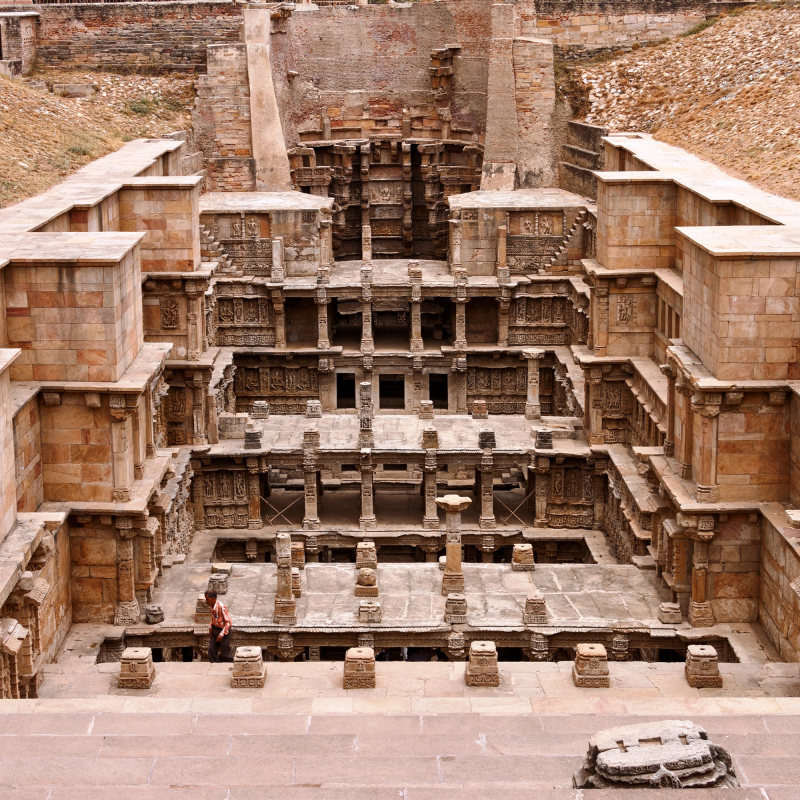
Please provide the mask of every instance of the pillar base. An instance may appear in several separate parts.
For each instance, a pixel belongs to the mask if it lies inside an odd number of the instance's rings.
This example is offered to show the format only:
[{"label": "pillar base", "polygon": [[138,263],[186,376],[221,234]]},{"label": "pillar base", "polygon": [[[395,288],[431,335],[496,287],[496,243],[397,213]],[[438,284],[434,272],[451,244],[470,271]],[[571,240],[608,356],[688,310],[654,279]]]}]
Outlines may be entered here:
[{"label": "pillar base", "polygon": [[443,596],[453,593],[464,593],[465,587],[463,573],[449,573],[445,572],[443,577],[442,588],[442,592]]},{"label": "pillar base", "polygon": [[547,519],[536,519],[534,522],[534,527],[539,528],[545,528],[549,527]]},{"label": "pillar base", "polygon": [[440,523],[438,517],[425,517],[423,520],[423,528],[427,530],[438,530],[440,527]]},{"label": "pillar base", "polygon": [[320,522],[318,518],[314,519],[304,519],[302,524],[303,530],[319,530]]},{"label": "pillar base", "polygon": [[494,516],[490,517],[480,517],[479,524],[480,529],[486,530],[487,529],[496,529],[496,520]]},{"label": "pillar base", "polygon": [[679,469],[679,477],[682,479],[691,479],[692,475],[692,467],[690,463],[680,462]]},{"label": "pillar base", "polygon": [[374,435],[373,431],[369,430],[370,431],[360,431],[358,438],[358,444],[359,448],[372,448],[374,445]]},{"label": "pillar base", "polygon": [[296,603],[294,597],[290,600],[285,600],[276,598],[273,619],[273,624],[295,625],[297,621],[296,614]]},{"label": "pillar base", "polygon": [[541,404],[529,403],[526,402],[525,409],[525,419],[541,419]]},{"label": "pillar base", "polygon": [[691,600],[690,604],[688,617],[691,627],[710,627],[714,625],[714,619],[710,602],[705,602],[699,603]]},{"label": "pillar base", "polygon": [[672,457],[674,454],[674,442],[665,441],[663,446],[664,450],[664,455],[667,457]]},{"label": "pillar base", "polygon": [[131,601],[121,602],[116,604],[115,612],[114,625],[118,626],[138,624],[140,617],[140,608],[138,600],[135,599]]},{"label": "pillar base", "polygon": [[375,530],[377,527],[377,521],[375,516],[370,517],[361,517],[359,521],[359,525],[361,530]]},{"label": "pillar base", "polygon": [[260,519],[258,520],[248,520],[248,530],[259,530],[263,527],[263,523]]},{"label": "pillar base", "polygon": [[327,340],[318,340],[317,348],[321,350],[326,350],[330,349],[330,342]]},{"label": "pillar base", "polygon": [[697,502],[717,502],[719,498],[719,490],[717,485],[710,485],[709,486],[697,484],[695,495]]},{"label": "pillar base", "polygon": [[424,352],[424,345],[422,340],[412,340],[410,343],[410,352]]}]

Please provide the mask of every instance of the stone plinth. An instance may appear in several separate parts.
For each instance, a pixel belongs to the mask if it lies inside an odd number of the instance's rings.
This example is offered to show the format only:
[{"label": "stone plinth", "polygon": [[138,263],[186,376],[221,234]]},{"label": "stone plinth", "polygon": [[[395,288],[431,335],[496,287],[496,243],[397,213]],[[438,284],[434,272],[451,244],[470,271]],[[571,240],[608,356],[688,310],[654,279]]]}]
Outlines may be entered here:
[{"label": "stone plinth", "polygon": [[658,614],[658,620],[664,624],[681,624],[683,620],[679,603],[660,603]]},{"label": "stone plinth", "polygon": [[527,594],[525,609],[523,615],[523,621],[525,625],[534,624],[545,624],[547,620],[546,605],[544,595],[540,592],[534,591]]},{"label": "stone plinth", "polygon": [[552,431],[546,428],[541,428],[535,431],[535,449],[540,450],[553,450],[553,442]]},{"label": "stone plinth", "polygon": [[432,401],[421,401],[419,409],[419,419],[434,419],[434,409]]},{"label": "stone plinth", "polygon": [[263,662],[261,648],[252,646],[236,647],[231,683],[231,688],[263,688],[265,684],[267,671]]},{"label": "stone plinth", "polygon": [[535,566],[532,544],[516,544],[513,546],[512,561],[512,571],[534,571]]},{"label": "stone plinth", "polygon": [[380,603],[376,601],[366,600],[361,600],[359,606],[359,623],[380,623],[382,618],[382,612]]},{"label": "stone plinth", "polygon": [[252,418],[257,419],[269,419],[270,407],[268,402],[257,400],[253,402],[251,414]]},{"label": "stone plinth", "polygon": [[610,688],[610,681],[606,648],[601,644],[592,644],[582,643],[577,645],[575,662],[572,671],[574,684],[579,687],[590,688]]},{"label": "stone plinth", "polygon": [[445,607],[445,613],[444,618],[447,623],[463,624],[467,622],[467,602],[465,594],[456,593],[452,593],[447,596]]},{"label": "stone plinth", "polygon": [[292,593],[295,598],[298,598],[302,596],[300,572],[299,568],[293,566],[291,569]]},{"label": "stone plinth", "polygon": [[378,592],[377,577],[373,568],[361,568],[358,572],[357,581],[355,592],[355,597],[378,597]]},{"label": "stone plinth", "polygon": [[485,400],[476,400],[472,402],[472,419],[488,419],[488,415],[487,404]]},{"label": "stone plinth", "polygon": [[375,688],[376,682],[374,649],[367,647],[348,648],[345,658],[343,685],[345,689],[368,688]]},{"label": "stone plinth", "polygon": [[126,689],[147,689],[151,687],[155,677],[155,670],[152,658],[152,649],[143,647],[139,648],[128,647],[122,652],[121,665],[118,681],[118,687]]},{"label": "stone plinth", "polygon": [[233,566],[231,563],[219,562],[212,564],[212,574],[220,573],[228,576],[232,576]]},{"label": "stone plinth", "polygon": [[495,643],[490,641],[473,641],[470,645],[469,660],[465,673],[466,686],[482,686],[499,687],[500,683],[497,652]]},{"label": "stone plinth", "polygon": [[446,596],[452,593],[463,593],[465,588],[462,566],[461,521],[461,513],[471,504],[471,499],[454,495],[447,495],[436,499],[437,505],[446,511],[446,564],[444,572],[442,587],[442,594]]},{"label": "stone plinth", "polygon": [[439,442],[438,431],[432,427],[423,429],[422,440],[422,449],[439,449]]},{"label": "stone plinth", "polygon": [[368,568],[373,570],[377,569],[377,552],[375,543],[371,541],[357,543],[356,552],[356,569]]},{"label": "stone plinth", "polygon": [[245,429],[244,444],[244,449],[260,449],[263,432],[261,429],[252,423],[248,423]]},{"label": "stone plinth", "polygon": [[301,570],[305,569],[305,547],[303,542],[291,542],[291,564],[293,568],[297,568]]},{"label": "stone plinth", "polygon": [[306,418],[322,418],[322,411],[321,402],[318,400],[308,400],[306,404]]},{"label": "stone plinth", "polygon": [[687,681],[692,688],[722,688],[723,682],[719,669],[717,652],[713,646],[707,645],[689,645],[687,649],[687,655],[685,667],[685,673]]},{"label": "stone plinth", "polygon": [[210,624],[211,618],[211,609],[208,605],[204,593],[201,593],[197,596],[194,620],[196,624],[200,625],[204,624],[206,625]]},{"label": "stone plinth", "polygon": [[149,604],[145,606],[145,620],[147,624],[156,624],[164,621],[164,612],[162,606],[158,604]]},{"label": "stone plinth", "polygon": [[438,558],[438,562],[439,570],[443,572],[446,568],[446,560],[447,562],[446,556],[442,556]]},{"label": "stone plinth", "polygon": [[229,584],[229,577],[226,573],[216,572],[209,577],[208,586],[208,590],[215,590],[218,595],[224,595],[227,593]]}]

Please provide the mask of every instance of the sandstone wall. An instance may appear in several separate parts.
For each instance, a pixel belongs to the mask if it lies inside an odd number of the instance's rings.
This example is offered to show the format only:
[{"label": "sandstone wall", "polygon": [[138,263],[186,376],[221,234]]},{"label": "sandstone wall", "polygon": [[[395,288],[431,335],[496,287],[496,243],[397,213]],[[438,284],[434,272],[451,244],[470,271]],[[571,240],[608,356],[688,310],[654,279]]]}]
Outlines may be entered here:
[{"label": "sandstone wall", "polygon": [[193,2],[36,5],[40,18],[36,53],[38,64],[47,67],[100,68],[120,71],[185,72],[200,72],[205,69],[207,44],[237,41],[241,16],[241,7],[231,2],[208,2],[201,0]]},{"label": "sandstone wall", "polygon": [[41,424],[38,395],[34,394],[15,414],[13,420],[13,434],[16,471],[17,512],[35,512],[44,499],[43,488],[41,440]]}]

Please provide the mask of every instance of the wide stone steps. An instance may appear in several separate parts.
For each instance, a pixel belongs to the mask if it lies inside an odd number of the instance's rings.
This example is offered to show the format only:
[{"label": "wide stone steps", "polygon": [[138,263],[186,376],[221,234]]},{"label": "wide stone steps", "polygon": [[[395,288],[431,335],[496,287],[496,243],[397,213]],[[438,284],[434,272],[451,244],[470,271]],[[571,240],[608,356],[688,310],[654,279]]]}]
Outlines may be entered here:
[{"label": "wide stone steps", "polygon": [[[581,765],[590,735],[601,729],[653,719],[643,716],[588,714],[516,715],[446,714],[433,715],[170,712],[168,700],[155,712],[83,712],[79,700],[72,711],[60,701],[20,702],[26,713],[14,713],[9,702],[2,703],[0,719],[0,793],[4,800],[55,800],[62,798],[103,798],[143,800],[169,798],[262,800],[275,797],[309,800],[401,798],[405,800],[484,798],[542,798],[546,800],[606,800],[619,792],[571,790],[571,775]],[[697,718],[713,740],[730,751],[743,788],[676,792],[662,789],[657,797],[693,800],[784,800],[800,797],[800,715],[746,715]],[[626,791],[626,800],[653,796],[648,792]]]}]

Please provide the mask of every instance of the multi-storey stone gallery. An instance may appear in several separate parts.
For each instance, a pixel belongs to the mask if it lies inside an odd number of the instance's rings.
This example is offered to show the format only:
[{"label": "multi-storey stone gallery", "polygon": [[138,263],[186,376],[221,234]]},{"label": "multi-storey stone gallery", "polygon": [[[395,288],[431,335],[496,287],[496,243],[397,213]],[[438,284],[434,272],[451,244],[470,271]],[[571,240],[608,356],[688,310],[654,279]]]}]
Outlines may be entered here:
[{"label": "multi-storey stone gallery", "polygon": [[[402,5],[268,4],[220,8],[219,40],[205,17],[199,61],[193,128],[164,139],[133,140],[41,194],[0,211],[1,334],[0,696],[6,699],[191,696],[208,649],[211,612],[203,593],[213,587],[232,614],[235,664],[214,666],[234,704],[293,675],[286,711],[321,661],[338,670],[335,698],[374,691],[399,701],[424,693],[414,660],[449,662],[425,669],[460,670],[458,697],[499,697],[536,705],[530,676],[564,677],[573,701],[553,713],[584,713],[603,691],[643,690],[645,675],[666,675],[701,704],[718,692],[755,698],[741,713],[778,713],[778,699],[796,695],[800,632],[800,396],[798,387],[800,203],[770,195],[646,134],[617,134],[568,119],[555,89],[554,58],[677,33],[706,15],[694,6],[605,28],[608,39],[572,36],[580,26],[521,4],[450,0]],[[594,786],[729,787],[761,784],[695,721],[607,732],[578,754],[550,785]],[[75,58],[63,7],[41,6],[40,32],[25,39],[41,60]],[[674,715],[673,694],[653,677],[653,711],[609,706],[606,713]],[[14,10],[2,15],[3,53],[11,31],[32,19]]]}]

